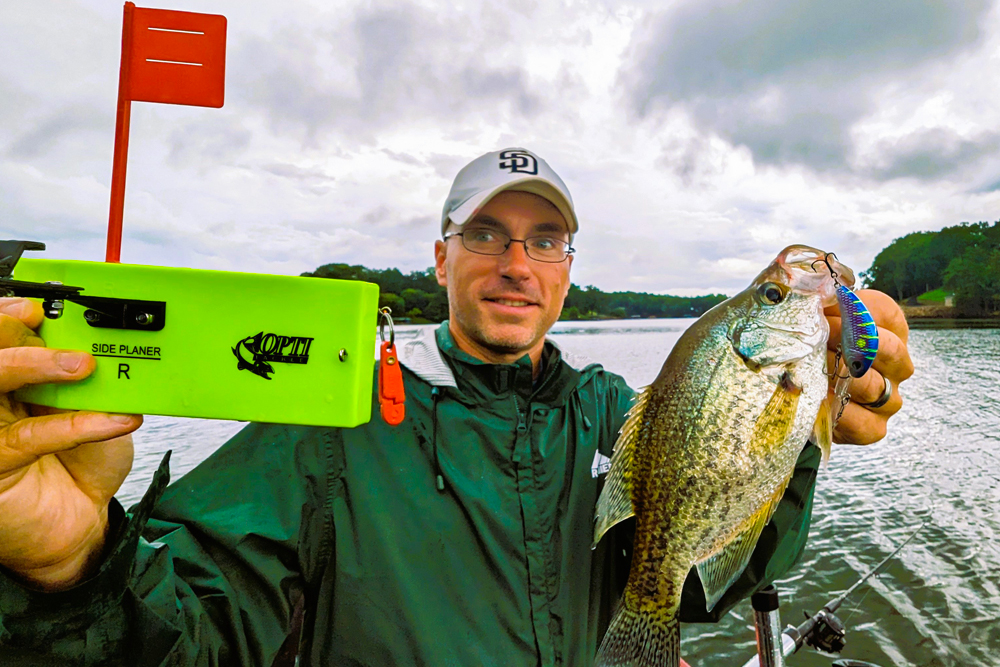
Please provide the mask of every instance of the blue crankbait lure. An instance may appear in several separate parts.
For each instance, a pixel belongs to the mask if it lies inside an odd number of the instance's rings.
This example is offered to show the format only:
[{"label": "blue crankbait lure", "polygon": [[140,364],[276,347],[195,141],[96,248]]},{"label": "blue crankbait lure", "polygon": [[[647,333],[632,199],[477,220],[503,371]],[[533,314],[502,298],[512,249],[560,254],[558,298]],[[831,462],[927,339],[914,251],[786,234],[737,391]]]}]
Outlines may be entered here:
[{"label": "blue crankbait lure", "polygon": [[841,348],[850,375],[855,378],[863,376],[874,362],[878,348],[878,333],[876,324],[863,302],[849,289],[840,283],[836,283],[836,290],[842,325]]}]

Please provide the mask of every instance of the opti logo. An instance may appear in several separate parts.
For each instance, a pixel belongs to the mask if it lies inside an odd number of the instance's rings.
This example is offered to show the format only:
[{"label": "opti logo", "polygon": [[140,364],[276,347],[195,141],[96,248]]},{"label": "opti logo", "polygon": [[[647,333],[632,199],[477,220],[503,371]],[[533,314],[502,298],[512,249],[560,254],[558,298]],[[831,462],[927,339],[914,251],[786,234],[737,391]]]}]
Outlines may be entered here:
[{"label": "opti logo", "polygon": [[238,342],[232,351],[238,360],[238,370],[247,370],[261,377],[270,380],[269,374],[274,373],[274,369],[269,362],[303,364],[308,362],[309,349],[314,338],[294,337],[261,332],[253,336],[248,337]]},{"label": "opti logo", "polygon": [[537,176],[538,170],[537,158],[532,154],[523,150],[507,150],[500,153],[500,161],[499,168],[508,170],[512,173],[523,173]]}]

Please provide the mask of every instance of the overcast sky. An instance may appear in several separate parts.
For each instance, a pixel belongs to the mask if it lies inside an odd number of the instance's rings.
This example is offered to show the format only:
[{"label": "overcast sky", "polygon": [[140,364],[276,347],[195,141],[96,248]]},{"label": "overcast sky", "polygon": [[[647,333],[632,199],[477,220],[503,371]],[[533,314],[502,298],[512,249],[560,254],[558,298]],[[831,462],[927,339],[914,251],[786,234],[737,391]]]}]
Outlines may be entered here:
[{"label": "overcast sky", "polygon": [[[803,243],[831,251],[860,272],[888,242],[908,232],[1000,217],[1000,10],[987,0],[789,0],[649,2],[328,1],[172,0],[164,8],[223,14],[228,18],[226,101],[223,109],[133,104],[122,258],[124,262],[298,275],[330,261],[412,271],[430,266],[442,205],[456,170],[480,153],[520,145],[539,153],[568,182],[581,222],[572,280],[602,288],[686,294],[738,291],[786,244]],[[4,0],[0,5],[0,237],[44,241],[50,258],[103,260],[108,211],[123,3],[109,0]]]}]

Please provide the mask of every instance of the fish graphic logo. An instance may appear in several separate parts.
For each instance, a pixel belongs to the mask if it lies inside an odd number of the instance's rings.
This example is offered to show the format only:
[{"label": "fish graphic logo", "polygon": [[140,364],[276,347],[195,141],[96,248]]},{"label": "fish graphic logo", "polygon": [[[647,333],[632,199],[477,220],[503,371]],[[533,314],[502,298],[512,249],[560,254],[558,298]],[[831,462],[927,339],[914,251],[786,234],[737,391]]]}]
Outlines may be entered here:
[{"label": "fish graphic logo", "polygon": [[281,335],[261,332],[241,340],[231,349],[238,361],[237,370],[246,370],[267,380],[271,380],[270,375],[276,372],[270,362],[308,364],[309,350],[314,338]]}]

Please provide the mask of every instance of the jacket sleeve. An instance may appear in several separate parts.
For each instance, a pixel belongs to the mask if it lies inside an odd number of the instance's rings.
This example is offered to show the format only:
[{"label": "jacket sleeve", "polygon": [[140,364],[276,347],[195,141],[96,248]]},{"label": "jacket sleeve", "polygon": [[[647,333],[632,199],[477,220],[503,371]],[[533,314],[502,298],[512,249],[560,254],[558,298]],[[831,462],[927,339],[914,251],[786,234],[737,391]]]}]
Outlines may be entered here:
[{"label": "jacket sleeve", "polygon": [[62,665],[261,665],[269,667],[288,635],[294,603],[311,581],[317,578],[329,553],[332,525],[327,503],[333,481],[333,432],[328,429],[250,425],[178,482],[167,488],[166,458],[144,499],[126,516],[114,502],[112,514],[118,516],[102,567],[92,578],[69,590],[52,594],[32,591],[0,572],[0,663],[7,665],[57,664]]}]

